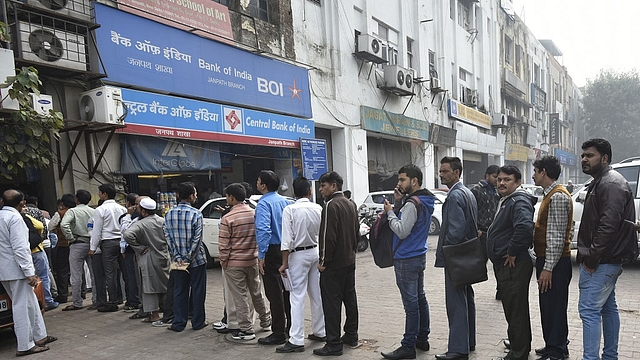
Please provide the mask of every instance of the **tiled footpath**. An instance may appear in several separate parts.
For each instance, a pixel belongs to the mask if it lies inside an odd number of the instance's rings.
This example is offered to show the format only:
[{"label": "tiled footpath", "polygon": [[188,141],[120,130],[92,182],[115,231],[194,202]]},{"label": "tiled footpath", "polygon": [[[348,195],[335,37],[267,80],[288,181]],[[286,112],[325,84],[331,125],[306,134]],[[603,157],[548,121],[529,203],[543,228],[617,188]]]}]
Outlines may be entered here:
[{"label": "tiled footpath", "polygon": [[[316,359],[311,350],[322,345],[307,340],[305,353],[277,354],[274,347],[258,345],[256,340],[243,342],[233,340],[230,335],[222,335],[208,328],[198,331],[188,328],[180,334],[128,319],[129,314],[121,311],[113,313],[101,313],[85,310],[62,312],[61,307],[44,314],[49,334],[59,337],[58,341],[50,344],[51,350],[29,358],[50,359],[173,359]],[[354,350],[346,347],[342,358],[355,359],[381,359],[380,351],[389,351],[399,346],[404,327],[404,315],[392,268],[379,270],[373,263],[370,251],[357,254],[356,280],[360,317],[359,333],[362,345]],[[490,268],[488,281],[474,286],[477,311],[477,350],[471,354],[470,359],[489,359],[504,355],[502,341],[506,336],[506,324],[500,302],[495,300],[495,281]],[[626,266],[618,282],[616,295],[620,311],[621,322],[619,359],[640,359],[640,262]],[[430,307],[431,323],[430,352],[418,352],[417,359],[434,359],[435,354],[446,351],[448,330],[444,298],[443,271],[433,267],[435,251],[429,250],[425,275],[425,288]],[[569,320],[571,342],[569,347],[571,359],[581,359],[582,338],[581,323],[577,310],[578,288],[578,267],[574,264],[573,280],[570,289]],[[206,309],[208,322],[212,323],[220,319],[223,310],[220,267],[208,270],[207,297]],[[530,304],[533,332],[532,348],[543,346],[536,286],[532,278],[530,289]],[[0,360],[15,357],[15,339],[11,330],[0,330]],[[310,317],[307,304],[306,319],[307,331],[310,331]],[[437,237],[429,238],[430,249],[434,249]],[[532,352],[528,358],[533,360],[537,358]],[[269,334],[258,332],[258,337]]]}]

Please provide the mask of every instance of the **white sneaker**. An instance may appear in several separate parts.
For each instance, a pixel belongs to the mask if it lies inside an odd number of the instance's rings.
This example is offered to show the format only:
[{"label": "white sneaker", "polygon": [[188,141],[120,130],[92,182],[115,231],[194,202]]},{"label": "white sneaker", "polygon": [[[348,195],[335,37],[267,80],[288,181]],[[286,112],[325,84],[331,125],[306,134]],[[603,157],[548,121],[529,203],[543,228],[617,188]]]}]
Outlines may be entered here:
[{"label": "white sneaker", "polygon": [[228,327],[226,323],[220,321],[212,324],[213,329],[218,330],[228,329],[226,328]]},{"label": "white sneaker", "polygon": [[255,333],[246,333],[241,331],[237,331],[239,332],[233,334],[232,337],[233,339],[238,340],[252,340],[256,338]]},{"label": "white sneaker", "polygon": [[171,324],[172,322],[171,320],[166,322],[165,322],[161,320],[157,320],[157,321],[152,322],[152,326],[155,327],[166,327],[166,326]]}]

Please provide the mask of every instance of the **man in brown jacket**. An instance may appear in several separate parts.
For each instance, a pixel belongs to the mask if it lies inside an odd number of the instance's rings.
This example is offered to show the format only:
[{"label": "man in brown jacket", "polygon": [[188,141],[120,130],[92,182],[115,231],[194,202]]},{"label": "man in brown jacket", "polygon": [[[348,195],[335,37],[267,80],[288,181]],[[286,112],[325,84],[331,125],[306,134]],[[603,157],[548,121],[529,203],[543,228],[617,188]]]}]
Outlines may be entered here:
[{"label": "man in brown jacket", "polygon": [[231,297],[236,308],[237,321],[240,329],[232,334],[233,338],[237,340],[251,340],[255,338],[255,334],[247,294],[251,297],[255,309],[258,313],[262,324],[271,323],[271,315],[266,306],[261,290],[261,285],[259,273],[257,243],[255,237],[254,210],[244,202],[246,195],[245,187],[238,183],[233,183],[226,188],[226,200],[231,209],[220,221],[219,242],[220,263],[224,271],[229,291],[227,295]]},{"label": "man in brown jacket", "polygon": [[[326,345],[322,348],[313,350],[314,354],[322,356],[335,356],[342,355],[343,342],[352,347],[358,346],[358,315],[357,298],[355,288],[355,258],[356,246],[359,235],[359,224],[356,209],[342,193],[343,178],[337,173],[333,171],[323,174],[320,178],[320,192],[326,201],[322,212],[319,237],[319,258],[320,282],[326,333]],[[345,333],[342,338],[340,328],[342,303],[345,307],[346,317],[344,328]]]}]

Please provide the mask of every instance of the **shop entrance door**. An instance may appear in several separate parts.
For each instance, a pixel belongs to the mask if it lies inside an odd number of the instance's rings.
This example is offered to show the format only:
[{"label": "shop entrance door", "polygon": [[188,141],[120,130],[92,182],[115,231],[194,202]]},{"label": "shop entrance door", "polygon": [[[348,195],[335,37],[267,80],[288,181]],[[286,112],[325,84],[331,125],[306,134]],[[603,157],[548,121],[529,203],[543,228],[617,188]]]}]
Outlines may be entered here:
[{"label": "shop entrance door", "polygon": [[254,158],[252,159],[245,159],[243,162],[243,170],[244,180],[250,184],[254,190],[254,194],[259,194],[256,189],[256,184],[259,173],[263,170],[275,170],[275,163],[273,159],[259,158]]}]

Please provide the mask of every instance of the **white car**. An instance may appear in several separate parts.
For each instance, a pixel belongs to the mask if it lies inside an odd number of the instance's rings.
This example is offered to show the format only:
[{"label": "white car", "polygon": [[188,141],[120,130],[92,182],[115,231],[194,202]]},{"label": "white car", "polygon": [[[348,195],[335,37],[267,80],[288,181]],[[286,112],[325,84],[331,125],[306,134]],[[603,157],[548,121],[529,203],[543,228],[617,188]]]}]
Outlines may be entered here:
[{"label": "white car", "polygon": [[[370,193],[359,208],[360,213],[366,213],[374,209],[376,211],[384,209],[384,200],[386,200],[393,204],[394,202],[393,190],[389,190],[385,191],[379,191]],[[446,198],[447,194],[446,192],[439,190],[430,190],[435,196],[434,211],[432,215],[429,231],[429,235],[435,235],[439,233],[442,220],[442,206]]]}]

